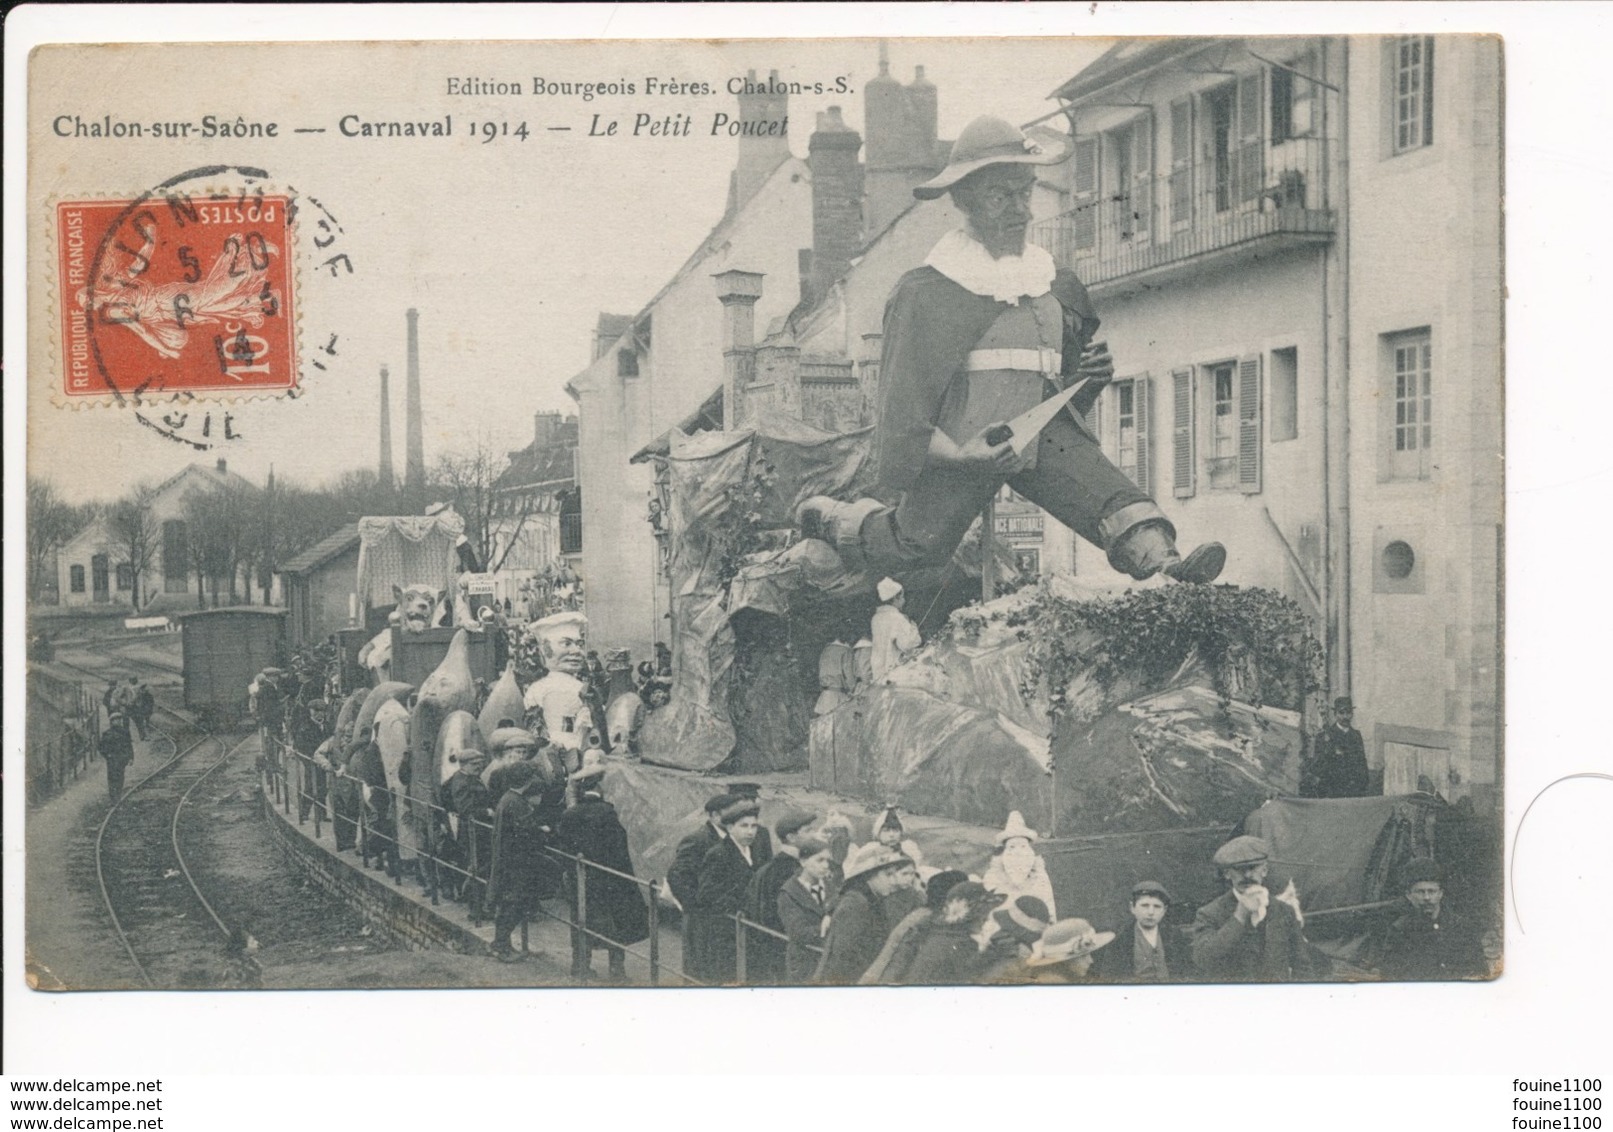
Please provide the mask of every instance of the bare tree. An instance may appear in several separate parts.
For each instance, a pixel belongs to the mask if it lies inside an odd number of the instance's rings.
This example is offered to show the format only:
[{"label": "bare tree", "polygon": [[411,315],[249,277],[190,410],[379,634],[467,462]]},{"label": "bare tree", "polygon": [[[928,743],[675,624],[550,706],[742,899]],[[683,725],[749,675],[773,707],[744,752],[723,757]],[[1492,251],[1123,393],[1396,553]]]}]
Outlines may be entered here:
[{"label": "bare tree", "polygon": [[29,476],[26,483],[27,557],[27,594],[30,601],[39,601],[50,577],[49,567],[55,550],[73,536],[91,516],[89,508],[72,506],[63,501],[50,480]]},{"label": "bare tree", "polygon": [[522,530],[537,509],[530,493],[501,493],[498,489],[500,480],[510,463],[510,455],[495,450],[489,436],[480,435],[471,450],[443,455],[434,467],[431,483],[439,499],[452,504],[465,523],[465,534],[484,569],[490,572],[499,570],[519,540]]},{"label": "bare tree", "polygon": [[241,567],[252,560],[252,545],[262,503],[261,494],[254,488],[232,483],[213,490],[198,491],[186,500],[185,511],[189,536],[191,564],[197,575],[199,597],[205,581],[210,584],[212,606],[218,607],[221,588],[231,604],[239,600]]},{"label": "bare tree", "polygon": [[149,485],[142,484],[131,489],[129,493],[110,507],[106,514],[107,543],[105,548],[119,565],[127,564],[131,575],[131,602],[136,611],[146,605],[150,597],[145,591],[144,581],[161,546],[162,528],[151,508],[155,492]]}]

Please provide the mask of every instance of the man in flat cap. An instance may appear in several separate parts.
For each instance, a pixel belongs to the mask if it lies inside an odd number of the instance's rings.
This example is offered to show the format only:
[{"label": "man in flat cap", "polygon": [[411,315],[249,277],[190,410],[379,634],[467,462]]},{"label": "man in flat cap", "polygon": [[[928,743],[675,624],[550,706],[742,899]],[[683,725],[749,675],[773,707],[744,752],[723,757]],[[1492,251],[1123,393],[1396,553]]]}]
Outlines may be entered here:
[{"label": "man in flat cap", "polygon": [[1214,981],[1302,981],[1318,976],[1297,910],[1283,897],[1274,897],[1266,886],[1271,849],[1263,839],[1246,835],[1232,839],[1217,850],[1212,859],[1230,890],[1198,910],[1192,929],[1192,961],[1199,976]]},{"label": "man in flat cap", "polygon": [[[774,828],[778,843],[777,850],[772,858],[759,866],[753,878],[747,899],[745,915],[750,919],[783,934],[784,926],[779,909],[778,898],[785,884],[802,870],[798,846],[810,837],[809,831],[819,816],[810,810],[791,808],[775,821]],[[785,941],[756,932],[750,934],[748,946],[747,982],[753,985],[769,985],[781,982],[785,974]]]},{"label": "man in flat cap", "polygon": [[743,913],[758,863],[753,852],[759,827],[759,805],[752,799],[732,796],[718,814],[725,836],[708,851],[700,866],[693,904],[689,909],[694,955],[686,957],[685,970],[707,984],[732,984],[738,979],[735,913]]},{"label": "man in flat cap", "polygon": [[[1070,272],[1056,268],[1048,252],[1026,243],[1036,166],[1054,165],[1069,156],[1072,146],[1046,150],[1003,119],[983,116],[963,129],[941,174],[913,191],[925,201],[948,193],[967,218],[966,225],[942,238],[924,263],[900,279],[885,311],[876,446],[877,481],[873,497],[844,503],[821,495],[802,502],[797,514],[804,536],[824,539],[837,549],[849,571],[869,578],[948,561],[979,512],[1005,483],[1107,553],[1111,566],[1140,580],[1161,572],[1179,581],[1207,583],[1220,574],[1226,551],[1217,543],[1206,544],[1184,558],[1177,552],[1174,527],[1156,503],[1106,457],[1082,417],[1114,374],[1108,350],[1091,342],[1099,322],[1082,283]],[[1084,380],[1086,384],[1036,437],[1003,437],[1000,426],[1039,404],[1050,393]]]},{"label": "man in flat cap", "polygon": [[1300,796],[1314,798],[1364,797],[1368,793],[1369,773],[1361,732],[1353,727],[1353,703],[1347,696],[1334,699],[1331,722],[1315,737],[1312,756],[1301,769]]},{"label": "man in flat cap", "polygon": [[1164,885],[1154,880],[1143,880],[1132,887],[1130,895],[1131,925],[1118,929],[1116,942],[1096,955],[1093,975],[1101,981],[1132,983],[1176,982],[1188,979],[1191,968],[1191,947],[1179,928],[1165,922],[1172,899]]},{"label": "man in flat cap", "polygon": [[1415,858],[1402,869],[1403,893],[1411,908],[1392,923],[1387,932],[1379,969],[1385,978],[1401,980],[1425,980],[1481,978],[1489,971],[1477,933],[1467,921],[1450,910],[1444,897],[1444,869],[1431,858]]}]

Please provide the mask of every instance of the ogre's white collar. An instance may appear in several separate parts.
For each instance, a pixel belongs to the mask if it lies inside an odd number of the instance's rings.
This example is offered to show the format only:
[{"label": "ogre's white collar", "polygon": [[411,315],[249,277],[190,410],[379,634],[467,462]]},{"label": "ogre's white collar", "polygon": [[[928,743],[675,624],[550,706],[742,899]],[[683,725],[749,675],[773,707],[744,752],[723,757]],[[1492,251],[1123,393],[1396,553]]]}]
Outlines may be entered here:
[{"label": "ogre's white collar", "polygon": [[971,292],[1005,302],[1017,302],[1022,297],[1036,298],[1049,292],[1055,273],[1055,265],[1049,253],[1039,246],[1028,244],[1020,256],[994,258],[980,241],[965,227],[949,232],[936,244],[924,262]]}]

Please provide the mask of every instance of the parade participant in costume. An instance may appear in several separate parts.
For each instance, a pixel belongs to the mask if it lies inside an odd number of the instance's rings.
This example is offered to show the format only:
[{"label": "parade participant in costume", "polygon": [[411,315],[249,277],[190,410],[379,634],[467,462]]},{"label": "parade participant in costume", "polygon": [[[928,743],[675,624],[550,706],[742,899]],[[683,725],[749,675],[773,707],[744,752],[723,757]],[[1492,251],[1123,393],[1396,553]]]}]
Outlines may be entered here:
[{"label": "parade participant in costume", "polygon": [[483,917],[486,878],[491,864],[491,826],[496,799],[482,777],[487,760],[486,754],[474,748],[463,748],[453,752],[458,767],[444,787],[444,805],[455,819],[455,842],[457,862],[467,873],[460,888],[461,896],[470,909],[474,921],[479,923]]},{"label": "parade participant in costume", "polygon": [[1364,796],[1368,794],[1369,772],[1361,732],[1353,727],[1353,703],[1349,697],[1340,697],[1334,700],[1331,723],[1316,736],[1312,756],[1301,769],[1300,796],[1314,798],[1335,798]]},{"label": "parade participant in costume", "polygon": [[743,911],[758,864],[752,852],[759,827],[759,807],[755,801],[733,796],[719,814],[726,835],[707,852],[700,867],[694,901],[689,910],[694,955],[686,957],[686,967],[695,978],[711,984],[732,984],[737,976],[736,925],[730,916]]},{"label": "parade participant in costume", "polygon": [[880,603],[873,614],[870,632],[872,644],[872,677],[875,684],[883,681],[890,671],[906,661],[923,643],[918,627],[904,614],[905,592],[900,584],[887,577],[878,582],[877,591]]},{"label": "parade participant in costume", "polygon": [[[747,918],[782,933],[784,928],[778,909],[779,893],[788,880],[800,871],[799,843],[809,836],[807,831],[817,820],[818,815],[808,810],[791,809],[777,819],[773,829],[779,843],[775,855],[759,867],[752,881],[744,912]],[[759,932],[751,932],[747,948],[747,984],[767,985],[779,983],[785,974],[785,942]]]},{"label": "parade participant in costume", "polygon": [[796,842],[801,868],[781,888],[776,902],[778,918],[789,940],[785,953],[785,981],[791,985],[803,985],[811,982],[819,961],[828,924],[829,909],[838,897],[839,886],[832,874],[835,867],[830,844],[822,838],[807,835]]},{"label": "parade participant in costume", "polygon": [[1298,911],[1287,899],[1273,897],[1265,884],[1269,868],[1270,848],[1264,840],[1245,834],[1221,846],[1212,859],[1230,890],[1198,910],[1191,934],[1193,963],[1199,975],[1217,981],[1301,981],[1317,975]]},{"label": "parade participant in costume", "polygon": [[105,763],[109,797],[115,803],[123,794],[126,769],[134,757],[134,747],[128,728],[127,717],[122,711],[114,710],[110,713],[108,728],[99,736],[98,749]]},{"label": "parade participant in costume", "polygon": [[879,953],[858,981],[860,985],[902,985],[914,959],[926,927],[943,913],[950,890],[968,880],[967,874],[957,870],[943,870],[931,876],[925,886],[925,901],[923,905],[909,912],[893,927]]},{"label": "parade participant in costume", "polygon": [[[638,883],[616,873],[634,875],[627,834],[615,807],[603,798],[605,764],[602,758],[584,764],[573,776],[578,801],[560,817],[554,831],[557,847],[612,871],[584,867],[584,927],[620,945],[632,945],[649,937],[648,907]],[[594,936],[586,936],[574,950],[573,977],[592,979],[591,955],[594,949],[605,948],[610,982],[626,982],[625,951]],[[574,919],[578,919],[577,869],[567,868],[567,888]]]},{"label": "parade participant in costume", "polygon": [[1090,982],[1095,953],[1110,943],[1115,935],[1111,932],[1098,932],[1085,919],[1068,919],[1051,924],[1033,947],[1031,955],[1018,964],[998,973],[995,980],[1000,985],[1046,984],[1065,985]]},{"label": "parade participant in costume", "polygon": [[528,629],[536,636],[542,661],[548,673],[528,686],[524,695],[524,704],[528,709],[541,708],[549,729],[551,740],[568,752],[568,770],[574,770],[579,762],[577,755],[587,728],[595,723],[582,695],[587,674],[587,662],[584,650],[586,639],[586,617],[579,612],[564,612],[551,615],[531,624]]},{"label": "parade participant in costume", "polygon": [[952,887],[946,896],[941,912],[921,929],[915,955],[902,981],[910,985],[956,985],[977,982],[987,966],[977,936],[1004,897],[987,889],[979,882],[965,881]]},{"label": "parade participant in costume", "polygon": [[532,798],[542,787],[537,767],[528,763],[511,767],[505,779],[507,789],[494,810],[491,863],[487,900],[494,911],[495,932],[491,952],[503,962],[519,962],[525,957],[512,948],[512,931],[534,911],[542,894],[544,848],[548,837]]},{"label": "parade participant in costume", "polygon": [[1053,891],[1044,863],[1033,847],[1040,836],[1026,825],[1020,811],[1012,811],[1004,827],[996,836],[996,852],[982,880],[986,887],[1011,901],[1022,895],[1033,896],[1042,901],[1051,917],[1056,915]]},{"label": "parade participant in costume", "polygon": [[1423,980],[1479,978],[1489,973],[1478,934],[1466,920],[1449,909],[1443,888],[1444,870],[1431,858],[1415,858],[1402,871],[1403,894],[1412,908],[1393,922],[1387,932],[1379,971],[1388,979]]},{"label": "parade participant in costume", "polygon": [[845,884],[831,913],[824,953],[816,975],[816,982],[833,985],[855,985],[879,954],[892,928],[913,908],[903,894],[912,895],[917,871],[910,859],[885,846],[872,841],[859,847],[846,859]]},{"label": "parade participant in costume", "polygon": [[1160,882],[1145,880],[1133,886],[1130,897],[1131,923],[1117,930],[1115,944],[1099,953],[1094,966],[1095,977],[1102,981],[1134,983],[1179,982],[1189,977],[1191,969],[1191,948],[1189,942],[1176,926],[1164,922],[1172,900],[1168,891]]},{"label": "parade participant in costume", "polygon": [[[804,535],[830,541],[853,574],[878,575],[948,560],[977,515],[1005,482],[1107,554],[1112,567],[1141,580],[1161,571],[1180,581],[1212,582],[1226,558],[1220,544],[1207,544],[1183,559],[1176,550],[1174,528],[1155,502],[1109,461],[1081,417],[1114,372],[1107,350],[1088,346],[1099,322],[1082,284],[1041,249],[1026,243],[1035,170],[1065,160],[1071,147],[1046,151],[1005,120],[983,116],[961,131],[943,173],[913,191],[924,201],[949,193],[968,219],[965,227],[942,238],[923,265],[900,278],[885,311],[876,440],[877,480],[873,498],[844,503],[819,495],[803,502],[796,513]],[[1033,438],[998,439],[997,427],[1039,404],[1050,391],[1084,379],[1088,385]],[[1030,445],[1021,457],[1013,444]]]}]

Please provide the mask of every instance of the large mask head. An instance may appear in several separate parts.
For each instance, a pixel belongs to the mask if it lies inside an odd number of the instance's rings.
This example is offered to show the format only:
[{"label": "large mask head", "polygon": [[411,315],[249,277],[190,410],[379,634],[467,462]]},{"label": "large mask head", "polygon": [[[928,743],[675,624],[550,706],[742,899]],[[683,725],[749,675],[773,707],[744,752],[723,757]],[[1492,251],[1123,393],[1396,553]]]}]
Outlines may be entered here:
[{"label": "large mask head", "polygon": [[543,662],[550,671],[563,672],[577,677],[586,669],[586,617],[581,613],[567,612],[552,615],[533,623],[530,628],[537,641]]}]

